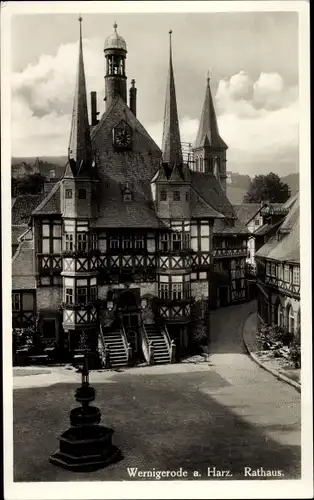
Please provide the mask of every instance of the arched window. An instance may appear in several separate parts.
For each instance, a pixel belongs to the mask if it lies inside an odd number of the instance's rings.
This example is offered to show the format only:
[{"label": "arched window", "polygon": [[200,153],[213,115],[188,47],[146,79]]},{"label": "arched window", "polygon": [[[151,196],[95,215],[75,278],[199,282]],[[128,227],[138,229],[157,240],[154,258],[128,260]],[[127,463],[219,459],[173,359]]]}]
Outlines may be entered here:
[{"label": "arched window", "polygon": [[295,331],[295,321],[294,312],[291,306],[292,305],[288,306],[287,316],[288,320],[288,330],[290,333],[294,333]]},{"label": "arched window", "polygon": [[301,327],[301,320],[300,307],[297,314],[297,329],[300,329]]},{"label": "arched window", "polygon": [[199,159],[200,165],[200,169],[199,167],[200,172],[204,172],[204,161],[203,157],[200,157]]},{"label": "arched window", "polygon": [[283,309],[281,305],[282,304],[278,304],[277,313],[277,322],[278,326],[284,327],[284,318]]}]

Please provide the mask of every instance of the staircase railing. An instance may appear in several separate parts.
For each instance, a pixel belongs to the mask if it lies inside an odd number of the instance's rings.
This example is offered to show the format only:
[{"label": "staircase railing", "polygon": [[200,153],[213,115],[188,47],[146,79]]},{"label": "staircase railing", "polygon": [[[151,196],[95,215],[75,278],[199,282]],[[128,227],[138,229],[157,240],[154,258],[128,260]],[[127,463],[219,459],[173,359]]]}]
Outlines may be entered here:
[{"label": "staircase railing", "polygon": [[161,332],[163,336],[168,349],[168,351],[170,358],[171,363],[174,363],[176,359],[176,345],[174,340],[171,340],[166,324],[161,327]]},{"label": "staircase railing", "polygon": [[142,351],[144,355],[144,357],[147,363],[151,365],[154,364],[154,351],[153,342],[150,341],[144,324],[145,323],[141,322],[141,337]]},{"label": "staircase railing", "polygon": [[109,346],[106,345],[105,339],[103,334],[102,325],[100,324],[99,334],[98,339],[98,348],[101,360],[102,366],[104,368],[109,368],[110,366],[110,353]]},{"label": "staircase railing", "polygon": [[122,335],[123,344],[127,355],[127,359],[128,365],[130,365],[132,360],[132,349],[129,343],[128,342],[127,335],[123,324],[121,320],[121,325],[120,327]]}]

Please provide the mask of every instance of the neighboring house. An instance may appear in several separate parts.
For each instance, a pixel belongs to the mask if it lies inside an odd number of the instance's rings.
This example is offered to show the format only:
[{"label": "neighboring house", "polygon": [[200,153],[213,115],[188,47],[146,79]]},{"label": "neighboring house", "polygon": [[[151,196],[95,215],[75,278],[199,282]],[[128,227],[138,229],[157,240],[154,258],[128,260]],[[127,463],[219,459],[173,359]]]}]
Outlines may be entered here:
[{"label": "neighboring house", "polygon": [[11,239],[12,255],[13,257],[19,245],[19,240],[20,236],[28,230],[32,211],[38,206],[39,202],[43,199],[43,195],[34,195],[26,194],[24,195],[19,195],[12,200],[11,213]]},{"label": "neighboring house", "polygon": [[285,328],[291,333],[295,333],[300,326],[300,228],[299,197],[298,193],[290,199],[281,207],[289,211],[282,221],[275,227],[272,235],[264,245],[256,252],[257,272],[258,300],[258,313],[260,322],[272,325],[279,325]]},{"label": "neighboring house", "polygon": [[43,161],[37,158],[33,164],[22,162],[16,165],[12,165],[11,170],[11,176],[16,179],[22,179],[26,176],[36,174],[40,174],[48,180],[59,179],[64,175],[65,166],[55,165],[49,162]]},{"label": "neighboring house", "polygon": [[34,174],[39,172],[36,166],[34,165],[29,165],[29,164],[25,162],[21,162],[21,163],[17,165],[13,165],[11,169],[11,176],[16,179],[20,179],[28,175]]},{"label": "neighboring house", "polygon": [[255,268],[256,267],[255,258],[255,253],[267,239],[271,234],[272,229],[277,227],[278,224],[287,213],[288,209],[281,203],[270,203],[266,201],[259,203],[244,203],[234,206],[238,219],[246,226],[250,234],[248,241],[248,249],[246,262]]},{"label": "neighboring house", "polygon": [[106,73],[105,77],[106,111],[98,122],[92,113],[92,128],[90,136],[81,36],[79,48],[79,63],[69,146],[69,156],[64,176],[56,182],[51,182],[44,197],[32,212],[29,232],[20,245],[13,262],[13,310],[20,322],[25,316],[23,297],[27,293],[27,308],[32,300],[39,317],[38,327],[44,343],[54,341],[60,349],[74,354],[84,345],[101,356],[109,349],[112,362],[115,366],[127,363],[129,344],[136,359],[147,358],[153,349],[155,362],[169,362],[173,341],[181,353],[192,344],[191,322],[196,308],[209,302],[216,307],[246,300],[245,264],[248,230],[238,219],[226,195],[226,145],[220,137],[208,78],[200,124],[193,150],[193,169],[183,159],[179,128],[171,52],[166,97],[162,152],[136,117],[136,89],[132,80],[128,106],[126,80],[126,41],[117,33],[116,26],[113,34],[105,42]]}]

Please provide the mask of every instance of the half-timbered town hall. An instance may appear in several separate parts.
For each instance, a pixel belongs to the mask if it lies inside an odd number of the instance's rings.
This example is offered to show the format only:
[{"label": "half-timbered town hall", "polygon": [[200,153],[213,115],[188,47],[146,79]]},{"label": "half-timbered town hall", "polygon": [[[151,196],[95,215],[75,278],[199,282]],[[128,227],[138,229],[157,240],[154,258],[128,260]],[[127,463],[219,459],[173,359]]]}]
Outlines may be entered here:
[{"label": "half-timbered town hall", "polygon": [[106,68],[105,80],[106,110],[98,121],[96,94],[92,92],[91,121],[89,125],[80,19],[79,61],[67,161],[64,175],[42,199],[31,215],[28,227],[19,238],[19,245],[13,258],[12,281],[13,327],[22,327],[37,319],[36,325],[44,347],[53,344],[61,352],[75,355],[84,345],[99,356],[105,366],[123,366],[132,360],[159,363],[169,363],[174,356],[187,351],[193,342],[193,331],[199,321],[206,328],[208,309],[246,300],[245,262],[247,250],[247,228],[237,219],[226,193],[226,174],[227,146],[220,136],[208,77],[206,84],[204,103],[194,145],[186,159],[183,155],[179,128],[170,33],[170,53],[161,151],[136,117],[137,93],[134,79],[127,92],[127,45],[114,24],[113,34],[106,39],[104,49]]}]

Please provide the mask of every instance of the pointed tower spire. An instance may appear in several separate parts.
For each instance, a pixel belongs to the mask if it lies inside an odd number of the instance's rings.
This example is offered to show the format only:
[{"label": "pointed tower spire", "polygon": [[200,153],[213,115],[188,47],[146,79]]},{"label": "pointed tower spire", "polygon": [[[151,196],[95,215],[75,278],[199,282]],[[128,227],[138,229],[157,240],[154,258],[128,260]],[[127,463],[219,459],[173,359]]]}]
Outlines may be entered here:
[{"label": "pointed tower spire", "polygon": [[88,115],[85,74],[83,58],[82,39],[82,18],[80,15],[79,20],[80,25],[79,44],[79,55],[77,77],[76,87],[74,99],[70,137],[68,155],[71,168],[73,175],[88,175],[92,164],[92,151]]},{"label": "pointed tower spire", "polygon": [[182,154],[180,136],[175,88],[172,60],[172,47],[171,38],[172,30],[169,31],[170,39],[170,52],[169,69],[167,86],[166,95],[165,108],[163,129],[162,152],[163,163],[169,164],[169,166],[178,165],[182,165]]},{"label": "pointed tower spire", "polygon": [[217,120],[210,88],[210,82],[209,71],[207,77],[207,83],[204,103],[202,111],[201,118],[197,135],[195,143],[193,148],[201,148],[205,146],[209,146],[215,148],[223,149],[227,149],[227,146],[220,136],[219,133]]}]

